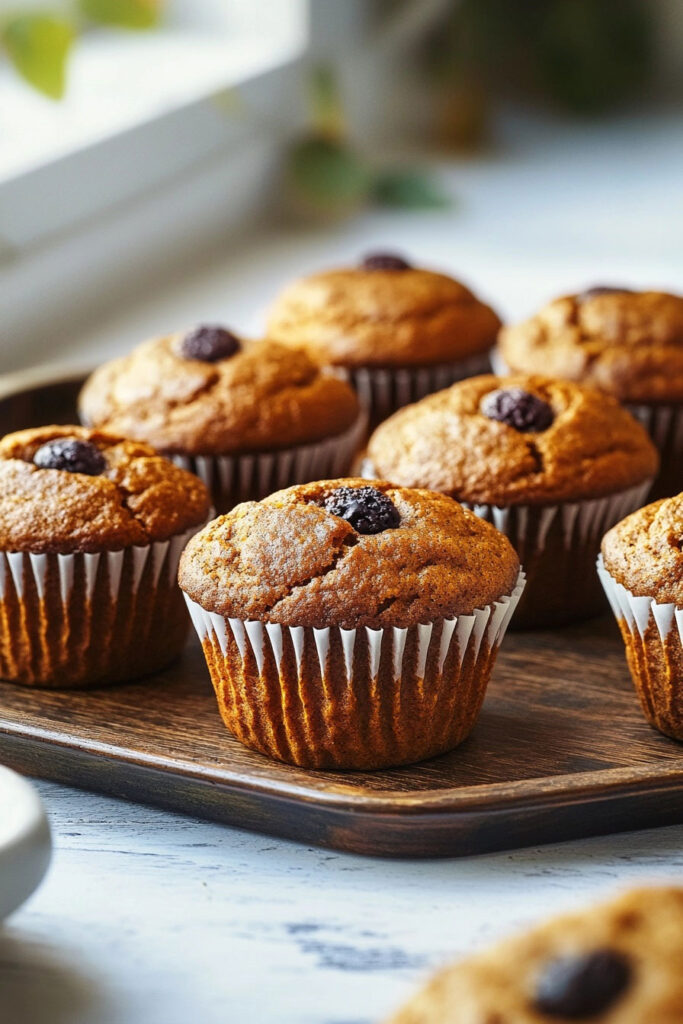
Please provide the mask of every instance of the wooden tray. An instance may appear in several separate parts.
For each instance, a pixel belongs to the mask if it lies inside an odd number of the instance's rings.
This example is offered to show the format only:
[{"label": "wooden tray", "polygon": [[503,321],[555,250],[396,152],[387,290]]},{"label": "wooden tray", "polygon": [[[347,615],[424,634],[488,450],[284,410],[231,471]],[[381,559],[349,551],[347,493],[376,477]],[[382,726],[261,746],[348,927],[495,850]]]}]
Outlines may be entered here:
[{"label": "wooden tray", "polygon": [[[307,771],[275,763],[240,746],[225,730],[219,718],[199,645],[192,643],[176,667],[141,682],[84,693],[61,693],[26,689],[0,682],[0,759],[20,771],[309,843],[372,855],[403,856],[461,855],[683,821],[683,747],[651,730],[643,720],[629,680],[615,623],[609,617],[557,632],[507,634],[480,720],[471,738],[454,753],[415,766],[372,773],[331,773]],[[78,381],[68,380],[28,388],[15,381],[0,396],[0,431],[73,418]]]}]

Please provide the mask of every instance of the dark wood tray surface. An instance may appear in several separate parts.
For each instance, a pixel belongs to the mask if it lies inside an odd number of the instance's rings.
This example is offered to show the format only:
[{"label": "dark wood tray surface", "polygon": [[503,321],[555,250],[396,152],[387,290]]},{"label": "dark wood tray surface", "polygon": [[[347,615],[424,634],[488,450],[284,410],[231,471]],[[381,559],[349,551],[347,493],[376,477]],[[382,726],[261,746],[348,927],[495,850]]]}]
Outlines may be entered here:
[{"label": "dark wood tray surface", "polygon": [[[511,633],[504,642],[479,722],[472,736],[452,754],[413,766],[376,772],[338,773],[308,771],[276,763],[239,745],[220,722],[200,647],[192,641],[177,666],[143,681],[85,693],[32,690],[0,682],[0,760],[24,772],[314,844],[374,855],[397,856],[459,855],[683,821],[683,747],[652,730],[643,719],[629,679],[616,625],[609,616],[557,632]],[[66,382],[0,397],[0,428],[3,432],[50,419],[66,421],[73,415],[74,382]]]}]

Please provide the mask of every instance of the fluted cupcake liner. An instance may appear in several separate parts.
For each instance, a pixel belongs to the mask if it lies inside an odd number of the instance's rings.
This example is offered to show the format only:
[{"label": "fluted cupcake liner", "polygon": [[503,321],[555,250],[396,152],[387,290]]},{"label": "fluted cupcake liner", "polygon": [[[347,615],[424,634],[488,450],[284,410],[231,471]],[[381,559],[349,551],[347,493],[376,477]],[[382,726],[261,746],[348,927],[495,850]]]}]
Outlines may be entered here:
[{"label": "fluted cupcake liner", "polygon": [[185,595],[195,629],[201,641],[225,726],[244,744],[280,760],[307,767],[345,769],[378,768],[417,761],[450,750],[465,739],[476,721],[497,652],[524,587],[525,575],[521,571],[512,593],[473,613],[404,628],[314,628],[226,618],[206,610]]},{"label": "fluted cupcake liner", "polygon": [[367,428],[367,416],[362,412],[349,429],[342,433],[318,442],[260,453],[209,456],[167,455],[176,465],[199,476],[211,492],[216,514],[224,514],[240,502],[261,499],[274,491],[314,480],[347,476]]},{"label": "fluted cupcake liner", "polygon": [[485,352],[455,362],[425,367],[405,368],[386,368],[364,367],[348,368],[346,375],[357,394],[362,405],[368,410],[371,425],[375,425],[402,407],[420,400],[427,395],[445,388],[460,380],[489,371],[489,355]]},{"label": "fluted cupcake liner", "polygon": [[651,483],[648,479],[637,486],[604,497],[544,506],[524,505],[501,507],[493,505],[462,502],[465,507],[492,524],[508,537],[525,567],[527,575],[527,586],[515,619],[516,628],[557,625],[599,614],[604,608],[604,599],[593,569],[602,537],[609,528],[644,503]]},{"label": "fluted cupcake liner", "polygon": [[650,500],[675,495],[683,491],[683,404],[669,403],[671,404],[630,404],[626,406],[633,416],[644,426],[660,454],[660,470],[651,488]]},{"label": "fluted cupcake liner", "polygon": [[61,688],[84,687],[134,678],[165,666],[182,650],[189,624],[176,578],[180,553],[201,524],[166,541],[105,552],[62,554],[50,553],[0,552],[0,677],[27,685]]},{"label": "fluted cupcake liner", "polygon": [[602,555],[597,560],[598,576],[620,629],[624,641],[629,669],[646,718],[653,726],[666,735],[683,741],[683,610],[672,603],[659,603],[649,596],[636,596],[613,577],[605,567]]}]

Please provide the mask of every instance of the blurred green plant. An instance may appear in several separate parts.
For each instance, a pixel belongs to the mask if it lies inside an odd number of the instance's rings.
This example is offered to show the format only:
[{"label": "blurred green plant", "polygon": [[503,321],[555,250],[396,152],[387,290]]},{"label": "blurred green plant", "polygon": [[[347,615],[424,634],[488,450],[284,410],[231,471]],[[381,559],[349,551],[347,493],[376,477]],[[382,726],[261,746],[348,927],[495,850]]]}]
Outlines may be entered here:
[{"label": "blurred green plant", "polygon": [[522,4],[504,0],[461,0],[433,27],[422,53],[422,69],[435,88],[444,140],[460,146],[479,142],[485,134],[491,111],[497,99],[520,95],[577,115],[598,115],[639,94],[651,73],[654,61],[654,15],[648,0],[525,0]]},{"label": "blurred green plant", "polygon": [[66,88],[68,59],[75,40],[80,32],[90,24],[138,30],[152,28],[160,19],[162,0],[76,0],[71,16],[39,9],[11,14],[0,20],[0,48],[24,80],[47,97],[57,100],[63,96]]},{"label": "blurred green plant", "polygon": [[290,146],[286,159],[286,201],[288,207],[299,215],[316,218],[340,217],[351,213],[370,202],[388,206],[414,209],[443,207],[449,205],[449,200],[427,173],[417,168],[379,169],[349,141],[345,115],[335,75],[331,65],[313,67],[309,82],[309,101],[311,126],[308,132]]}]

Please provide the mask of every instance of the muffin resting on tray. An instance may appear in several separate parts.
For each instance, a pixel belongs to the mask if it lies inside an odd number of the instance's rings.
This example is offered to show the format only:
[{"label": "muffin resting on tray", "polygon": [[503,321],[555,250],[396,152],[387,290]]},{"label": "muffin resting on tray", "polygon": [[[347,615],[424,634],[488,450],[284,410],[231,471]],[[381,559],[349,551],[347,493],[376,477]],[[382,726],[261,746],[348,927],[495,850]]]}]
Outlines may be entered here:
[{"label": "muffin resting on tray", "polygon": [[277,488],[330,473],[347,472],[365,427],[356,396],[348,384],[323,370],[306,355],[267,341],[245,343],[223,328],[203,326],[188,332],[151,339],[126,356],[99,367],[86,383],[79,399],[80,416],[86,424],[147,442],[182,466],[200,475],[211,491],[216,511],[225,511],[241,500],[261,497]]},{"label": "muffin resting on tray", "polygon": [[603,540],[599,571],[624,640],[629,668],[646,717],[653,726],[672,738],[683,740],[683,494],[648,505],[632,514],[610,530]]},{"label": "muffin resting on tray", "polygon": [[410,490],[353,478],[312,483],[279,492],[259,503],[246,503],[214,521],[192,540],[181,560],[179,578],[202,642],[224,723],[243,743],[279,759],[317,768],[374,768],[416,761],[452,749],[468,735],[477,716],[497,651],[521,589],[519,561],[506,537],[447,497],[422,490]]},{"label": "muffin resting on tray", "polygon": [[391,1018],[389,1024],[547,1024],[581,1020],[604,1024],[681,1024],[683,1010],[683,888],[635,889],[612,901],[583,912],[561,916],[441,971]]},{"label": "muffin resting on tray", "polygon": [[307,350],[317,361],[344,369],[369,410],[375,423],[401,406],[464,377],[485,371],[489,367],[488,356],[501,323],[497,315],[465,286],[447,275],[413,267],[398,256],[378,254],[367,257],[359,267],[322,272],[294,283],[284,290],[269,313],[269,335],[290,346]]},{"label": "muffin resting on tray", "polygon": [[595,561],[604,531],[643,501],[658,465],[657,454],[643,427],[612,398],[592,388],[537,375],[502,378],[488,375],[463,381],[402,410],[378,427],[370,439],[365,472],[404,486],[425,487],[449,494],[504,531],[515,547],[529,579],[514,624],[528,626],[557,624],[588,616],[605,607],[595,570]]},{"label": "muffin resting on tray", "polygon": [[161,668],[176,657],[183,645],[189,623],[175,578],[180,553],[190,535],[206,522],[210,500],[204,484],[145,445],[77,426],[51,426],[12,433],[0,441],[0,677],[26,684],[59,688],[82,687],[132,678]]},{"label": "muffin resting on tray", "polygon": [[639,292],[617,287],[599,287],[553,301],[525,322],[505,328],[501,333],[499,345],[500,357],[511,372],[532,373],[540,372],[597,386],[626,404],[647,428],[661,455],[661,470],[653,490],[653,497],[675,494],[683,489],[683,296],[651,291]]}]

